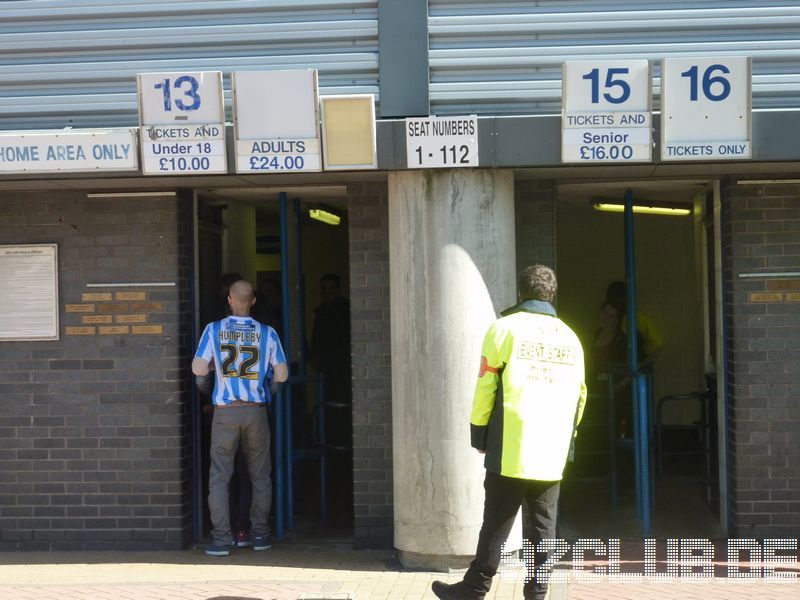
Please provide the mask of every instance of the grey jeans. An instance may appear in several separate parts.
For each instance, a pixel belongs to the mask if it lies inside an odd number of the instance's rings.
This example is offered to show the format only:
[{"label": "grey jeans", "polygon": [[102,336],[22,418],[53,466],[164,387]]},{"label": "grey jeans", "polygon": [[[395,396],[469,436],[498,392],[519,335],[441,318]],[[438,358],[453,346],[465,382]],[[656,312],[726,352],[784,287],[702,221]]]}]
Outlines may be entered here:
[{"label": "grey jeans", "polygon": [[229,509],[229,485],[234,469],[236,451],[241,443],[252,485],[252,500],[250,508],[251,536],[264,536],[268,534],[268,519],[272,497],[270,447],[270,431],[267,412],[264,404],[249,406],[215,408],[213,417],[210,450],[209,504],[214,544],[227,546],[232,540]]}]

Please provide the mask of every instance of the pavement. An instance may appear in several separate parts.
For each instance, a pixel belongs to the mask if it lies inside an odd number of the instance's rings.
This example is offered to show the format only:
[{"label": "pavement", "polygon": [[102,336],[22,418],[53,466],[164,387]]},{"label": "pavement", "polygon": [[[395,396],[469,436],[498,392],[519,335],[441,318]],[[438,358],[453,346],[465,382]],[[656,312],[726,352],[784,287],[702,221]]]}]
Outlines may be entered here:
[{"label": "pavement", "polygon": [[[426,600],[434,597],[429,588],[433,580],[459,581],[460,575],[403,570],[392,550],[354,550],[342,543],[275,543],[272,549],[260,552],[245,549],[235,550],[230,557],[209,557],[200,549],[170,552],[52,552],[0,553],[0,600],[246,600],[351,599],[364,600],[403,599]],[[800,600],[800,571],[794,550],[794,562],[779,564],[787,576],[775,581],[759,578],[748,581],[728,577],[726,564],[716,561],[708,577],[691,576],[689,568],[680,577],[668,576],[664,561],[656,562],[656,571],[665,576],[660,579],[643,579],[644,565],[637,550],[627,551],[623,545],[621,571],[634,575],[624,582],[613,581],[606,575],[591,575],[592,581],[580,582],[580,573],[566,564],[556,567],[566,581],[551,585],[551,600]],[[488,599],[522,598],[524,567],[520,564],[507,564],[497,578]],[[607,562],[586,562],[585,569],[596,571]]]}]

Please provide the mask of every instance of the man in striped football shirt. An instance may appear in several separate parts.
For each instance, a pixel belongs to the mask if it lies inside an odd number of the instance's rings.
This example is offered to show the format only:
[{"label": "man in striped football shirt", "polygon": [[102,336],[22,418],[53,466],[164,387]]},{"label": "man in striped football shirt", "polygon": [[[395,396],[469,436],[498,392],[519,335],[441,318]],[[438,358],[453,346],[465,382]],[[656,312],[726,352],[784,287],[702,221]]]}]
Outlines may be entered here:
[{"label": "man in striped football shirt", "polygon": [[212,400],[214,407],[210,450],[209,505],[211,517],[213,542],[205,551],[212,556],[228,556],[232,538],[229,509],[229,483],[233,472],[235,455],[240,443],[246,459],[253,489],[253,499],[250,510],[254,551],[269,549],[268,522],[272,492],[270,479],[271,461],[269,450],[270,430],[265,406],[275,397],[281,384],[288,379],[288,369],[282,347],[274,329],[251,318],[250,311],[255,302],[255,292],[251,283],[241,279],[230,286],[228,298],[232,316],[207,324],[192,363],[192,372],[198,377],[207,376],[213,364],[215,382]]}]

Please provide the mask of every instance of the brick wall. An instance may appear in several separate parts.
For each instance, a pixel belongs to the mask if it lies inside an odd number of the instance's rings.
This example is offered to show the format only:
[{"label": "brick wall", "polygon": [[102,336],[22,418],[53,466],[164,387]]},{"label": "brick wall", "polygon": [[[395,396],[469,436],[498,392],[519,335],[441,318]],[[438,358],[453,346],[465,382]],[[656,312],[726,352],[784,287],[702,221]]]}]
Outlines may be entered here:
[{"label": "brick wall", "polygon": [[387,189],[385,184],[349,185],[348,219],[349,223],[350,280],[352,332],[354,512],[355,544],[357,548],[383,548],[392,546],[393,518],[391,388],[388,212]]},{"label": "brick wall", "polygon": [[534,264],[544,264],[555,269],[556,255],[556,215],[555,206],[557,191],[553,182],[546,180],[536,181],[515,181],[516,246],[516,272],[519,273],[524,267]]},{"label": "brick wall", "polygon": [[800,271],[800,185],[736,185],[729,181],[723,188],[723,234],[727,316],[728,356],[731,520],[735,537],[755,536],[796,537],[800,523],[800,391],[800,287],[800,277],[752,279],[739,278],[742,273]]},{"label": "brick wall", "polygon": [[[186,394],[190,346],[191,203],[177,198],[89,199],[82,193],[4,193],[0,199],[0,244],[57,243],[59,262],[60,339],[56,341],[0,342],[0,433],[0,550],[181,549],[188,539],[191,503],[189,496],[189,447]],[[148,325],[163,325],[163,335],[144,334],[66,335],[66,327],[83,326],[85,313],[66,313],[65,304],[82,304],[82,293],[94,292],[115,293],[118,289],[86,288],[88,282],[175,281],[176,287],[125,289],[146,292]],[[94,314],[103,313],[99,303]]]}]

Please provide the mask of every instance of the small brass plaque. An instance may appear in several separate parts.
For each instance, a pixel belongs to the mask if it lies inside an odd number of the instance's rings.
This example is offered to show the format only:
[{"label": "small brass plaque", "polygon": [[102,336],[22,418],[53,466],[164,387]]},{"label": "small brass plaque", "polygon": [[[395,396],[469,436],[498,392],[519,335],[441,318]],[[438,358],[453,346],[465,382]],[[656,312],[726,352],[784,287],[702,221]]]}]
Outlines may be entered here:
[{"label": "small brass plaque", "polygon": [[66,327],[65,330],[66,335],[95,335],[96,331],[95,327]]},{"label": "small brass plaque", "polygon": [[65,304],[65,312],[70,313],[84,313],[95,312],[95,304]]},{"label": "small brass plaque", "polygon": [[138,302],[130,304],[131,311],[136,312],[146,312],[163,311],[163,304],[160,302]]},{"label": "small brass plaque", "polygon": [[146,300],[146,292],[116,292],[115,299],[119,301],[142,301]]},{"label": "small brass plaque", "polygon": [[134,325],[131,329],[133,334],[163,334],[163,325],[142,325],[138,326]]},{"label": "small brass plaque", "polygon": [[98,305],[98,311],[105,313],[124,313],[129,311],[129,304],[125,303],[106,303]]},{"label": "small brass plaque", "polygon": [[98,328],[101,335],[114,335],[129,334],[129,326],[102,326]]},{"label": "small brass plaque", "polygon": [[87,316],[82,316],[82,323],[87,324],[109,324],[113,322],[113,317],[110,315],[91,315]]},{"label": "small brass plaque", "polygon": [[792,292],[786,294],[786,300],[789,302],[800,302],[800,292]]},{"label": "small brass plaque", "polygon": [[767,289],[771,291],[790,290],[800,290],[800,279],[791,280],[783,279],[781,280],[771,280],[767,281]]},{"label": "small brass plaque", "polygon": [[780,302],[784,300],[784,294],[781,292],[770,292],[760,293],[756,292],[750,294],[750,302]]},{"label": "small brass plaque", "polygon": [[83,293],[81,296],[81,300],[84,302],[93,302],[112,301],[112,293]]},{"label": "small brass plaque", "polygon": [[147,315],[143,314],[131,314],[129,315],[118,315],[114,318],[116,323],[147,323]]}]

